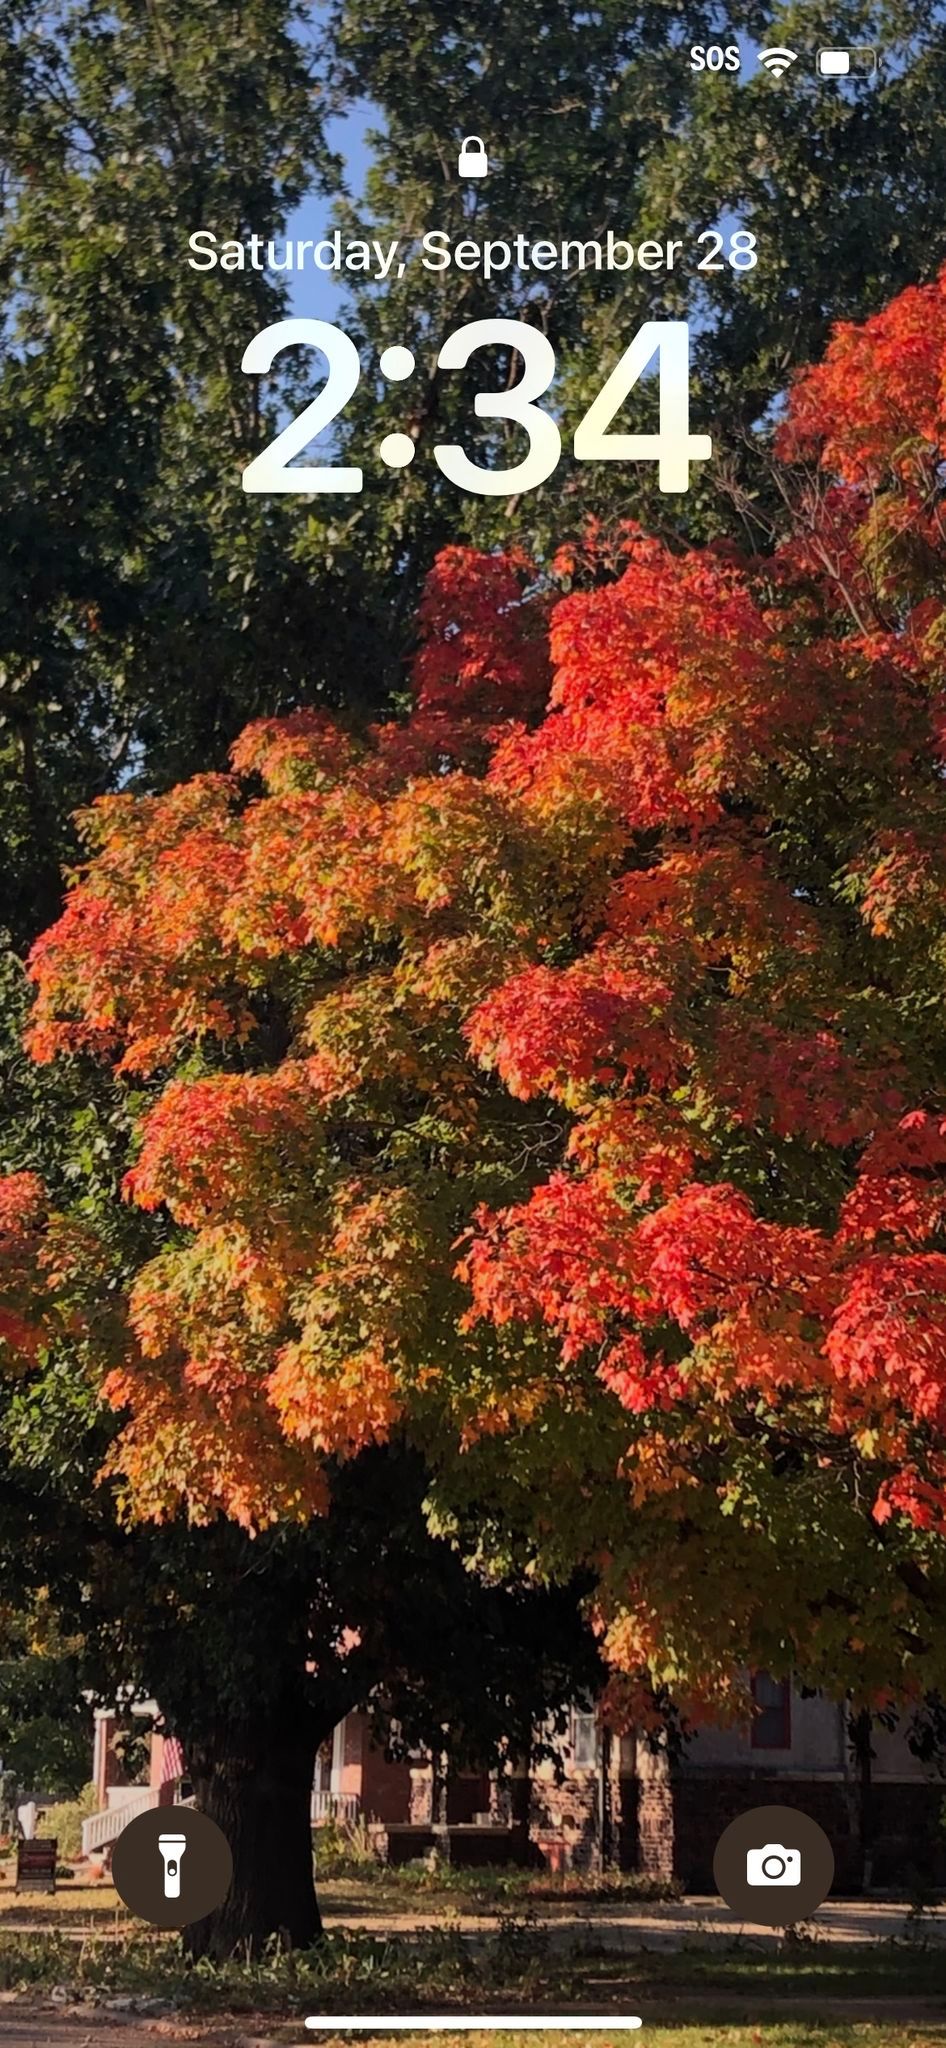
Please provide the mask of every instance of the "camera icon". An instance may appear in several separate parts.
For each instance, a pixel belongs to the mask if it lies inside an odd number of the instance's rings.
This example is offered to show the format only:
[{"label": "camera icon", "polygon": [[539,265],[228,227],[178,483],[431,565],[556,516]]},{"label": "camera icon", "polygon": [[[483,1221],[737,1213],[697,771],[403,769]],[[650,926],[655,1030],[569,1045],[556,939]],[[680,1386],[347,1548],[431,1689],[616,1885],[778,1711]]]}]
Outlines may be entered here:
[{"label": "camera icon", "polygon": [[801,1882],[801,1854],[796,1850],[789,1849],[779,1844],[767,1844],[761,1848],[748,1850],[746,1856],[746,1881],[749,1886],[783,1887],[798,1886]]}]

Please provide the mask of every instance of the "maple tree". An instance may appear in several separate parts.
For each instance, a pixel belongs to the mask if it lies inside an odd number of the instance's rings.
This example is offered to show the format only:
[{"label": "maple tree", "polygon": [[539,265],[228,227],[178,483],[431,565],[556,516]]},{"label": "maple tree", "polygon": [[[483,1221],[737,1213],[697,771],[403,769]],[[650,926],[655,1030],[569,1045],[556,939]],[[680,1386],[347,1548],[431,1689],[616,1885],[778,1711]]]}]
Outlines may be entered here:
[{"label": "maple tree", "polygon": [[[247,717],[313,700],[380,709],[401,686],[414,595],[445,533],[486,544],[508,532],[506,505],[458,499],[418,464],[369,486],[343,518],[338,500],[299,525],[295,508],[221,490],[280,416],[233,372],[249,333],[286,309],[282,285],[249,273],[224,297],[180,261],[188,231],[213,213],[279,225],[304,192],[337,183],[321,124],[330,105],[368,101],[381,112],[360,217],[369,232],[399,232],[408,189],[415,217],[464,224],[443,132],[504,129],[510,91],[531,118],[505,134],[477,219],[558,232],[562,191],[577,221],[629,212],[656,227],[669,216],[695,230],[738,196],[739,213],[777,253],[749,281],[721,277],[693,335],[699,417],[768,505],[748,439],[741,456],[732,429],[757,418],[788,363],[818,348],[828,319],[881,302],[905,278],[929,275],[940,255],[937,197],[943,186],[939,81],[942,26],[914,3],[873,8],[866,39],[903,58],[855,105],[811,85],[774,96],[762,77],[728,99],[675,62],[677,17],[658,2],[596,17],[564,4],[546,37],[547,6],[501,15],[482,3],[313,10],[276,0],[207,9],[198,0],[0,0],[7,340],[4,365],[4,510],[12,565],[4,609],[2,921],[23,950],[59,902],[57,872],[76,848],[69,819],[93,792],[123,783],[161,789],[225,750]],[[217,1702],[222,1744],[280,1746],[273,1729],[234,1725],[247,1698],[258,1704],[314,1590],[362,1603],[330,1554],[337,1514],[261,1534],[182,1521],[114,1528],[114,1476],[93,1482],[121,1413],[94,1408],[104,1373],[128,1370],[124,1278],[189,1231],[165,1207],[112,1203],[112,1174],[143,1098],[137,1077],[63,1060],[25,1079],[9,1048],[20,1006],[18,958],[0,950],[0,1089],[6,1166],[43,1172],[47,1194],[20,1180],[9,1190],[0,1599],[29,1602],[51,1588],[70,1618],[63,1640],[82,1640],[81,1676],[66,1658],[60,1695],[116,1685],[172,1706],[209,1752],[215,1731],[194,1720]],[[383,744],[392,780],[458,762],[482,780],[495,744],[489,702],[501,717],[540,718],[545,693],[545,597],[531,589],[530,670],[495,689],[501,661],[516,664],[519,602],[487,597],[503,568],[470,553],[451,556],[425,611],[424,702]],[[450,1036],[451,1084],[474,1089],[465,1180],[421,1079],[348,1125],[340,1098],[328,1134],[331,1163],[350,1167],[368,1148],[368,1182],[382,1192],[403,1172],[463,1233],[482,1201],[498,1212],[525,1200],[574,1114],[534,1092],[507,1120]],[[521,311],[515,274],[390,282],[375,302],[354,290],[344,311],[367,359],[394,330],[417,351],[423,432],[451,423],[488,460],[490,428],[471,417],[467,395],[432,375],[438,337],[476,312]],[[598,385],[622,322],[628,334],[645,312],[684,313],[693,286],[637,273],[557,281],[544,310],[576,417]],[[514,1487],[501,1433],[479,1438],[457,1417],[465,1449],[433,1511],[446,1531],[502,1481],[503,1515],[484,1522],[484,1548],[531,1570],[536,1542],[553,1566],[548,1529],[536,1529],[524,1464]],[[184,1050],[175,1078],[268,1071],[282,1059],[297,1002],[295,959],[246,995],[251,1038]],[[565,471],[518,507],[517,526],[543,548],[575,508],[653,505],[650,468]],[[602,1502],[599,1532],[572,1505],[575,1553],[601,1561],[627,1506],[621,1487]],[[153,1497],[181,1493],[175,1371],[169,1361],[164,1478],[154,1480],[162,1443],[148,1449]],[[674,517],[702,535],[729,517],[707,466]],[[270,1445],[275,1501],[315,1496],[311,1439],[303,1448],[301,1494],[285,1478],[288,1437],[279,1423]],[[438,1331],[470,1307],[438,1222]],[[233,1458],[247,1449],[245,1521],[263,1491],[248,1387]],[[447,1409],[405,1402],[404,1421],[444,1460]],[[341,428],[362,454],[378,396],[366,376]],[[595,1431],[610,1427],[611,1397],[584,1423],[588,1470],[608,1470]],[[459,602],[467,620],[463,701],[448,643]],[[343,975],[399,942],[332,954]],[[249,1620],[238,1607],[246,1575],[268,1583]],[[736,25],[768,35],[773,10],[749,6]],[[204,1492],[241,1506],[223,1463]],[[22,1708],[36,1675],[18,1665],[9,1689]],[[407,1570],[439,1569],[412,1534]],[[352,1552],[353,1495],[345,1494],[341,1554]],[[511,946],[505,926],[493,944],[499,974]],[[902,133],[913,137],[904,213]],[[417,1149],[406,1147],[396,1117],[404,1103]],[[690,19],[691,35],[710,33],[712,9]],[[124,317],[116,327],[111,281],[119,279]],[[143,1094],[157,1096],[169,1072],[159,1068]]]},{"label": "maple tree", "polygon": [[632,527],[561,550],[552,580],[523,557],[446,549],[427,579],[411,715],[358,734],[319,711],[255,721],[235,744],[230,774],[201,775],[162,796],[111,795],[84,816],[89,859],[34,953],[33,1058],[97,1057],[145,1097],[124,1200],[167,1219],[167,1238],[115,1304],[106,1249],[27,1174],[2,1185],[3,1356],[13,1372],[68,1338],[124,1420],[107,1465],[132,1519],[230,1518],[253,1532],[319,1518],[330,1473],[386,1442],[412,1441],[434,1473],[427,1512],[483,1565],[558,1579],[591,1569],[615,1716],[646,1716],[656,1688],[669,1687],[690,1713],[741,1707],[740,1669],[764,1664],[873,1707],[942,1686],[946,1491],[946,1045],[942,1017],[946,703],[941,486],[946,279],[835,332],[822,363],[796,379],[776,450],[791,519],[772,557],[744,563],[722,548],[676,553]]}]

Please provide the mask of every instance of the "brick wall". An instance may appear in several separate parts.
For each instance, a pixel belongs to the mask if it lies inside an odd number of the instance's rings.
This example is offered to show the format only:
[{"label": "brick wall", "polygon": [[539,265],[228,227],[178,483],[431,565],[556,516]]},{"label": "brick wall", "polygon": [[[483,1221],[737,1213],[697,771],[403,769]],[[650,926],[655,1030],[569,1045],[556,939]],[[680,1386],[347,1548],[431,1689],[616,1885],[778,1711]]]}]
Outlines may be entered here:
[{"label": "brick wall", "polygon": [[[674,1871],[688,1890],[715,1892],[711,1863],[718,1838],[733,1817],[754,1807],[772,1804],[802,1809],[824,1828],[835,1852],[835,1891],[856,1891],[861,1884],[862,1868],[857,1787],[850,1782],[743,1772],[681,1773],[673,1784]],[[935,1882],[946,1880],[946,1852],[939,1828],[940,1797],[935,1787],[911,1782],[874,1785],[872,1796],[873,1836],[872,1885],[907,1887],[915,1873]]]},{"label": "brick wall", "polygon": [[662,1749],[652,1750],[643,1743],[639,1746],[637,1768],[637,1854],[629,1857],[630,1866],[655,1879],[667,1882],[675,1873],[675,1821],[673,1787],[667,1753]]},{"label": "brick wall", "polygon": [[[857,1786],[839,1779],[788,1777],[783,1773],[739,1768],[698,1771],[672,1768],[665,1751],[639,1744],[635,1768],[614,1749],[609,1777],[611,1854],[623,1869],[636,1869],[663,1881],[676,1877],[692,1892],[714,1893],[712,1861],[718,1839],[733,1817],[753,1807],[772,1804],[799,1807],[823,1826],[835,1850],[837,1891],[856,1891],[862,1877]],[[572,1767],[560,1785],[542,1768],[530,1783],[523,1777],[506,1780],[493,1805],[502,1804],[504,1817],[521,1821],[504,1850],[516,1861],[537,1855],[554,1868],[593,1871],[601,1867],[599,1770]],[[939,1826],[946,1788],[915,1782],[881,1782],[873,1790],[873,1885],[906,1887],[917,1874],[929,1882],[946,1884],[946,1838]],[[370,1822],[431,1826],[431,1765],[393,1764],[369,1742],[365,1724],[346,1730],[346,1769]],[[488,1777],[453,1777],[447,1790],[450,1823],[465,1822],[491,1805]],[[497,1855],[499,1846],[458,1843],[456,1853]],[[417,1844],[391,1840],[394,1856],[423,1853]]]},{"label": "brick wall", "polygon": [[946,1787],[937,1782],[931,1784],[909,1783],[875,1783],[872,1795],[872,1885],[910,1887],[915,1877],[938,1886],[946,1885],[946,1839],[941,1822]]},{"label": "brick wall", "polygon": [[368,1821],[399,1822],[410,1819],[411,1771],[408,1763],[389,1760],[381,1749],[370,1742],[366,1736],[362,1755],[360,1792],[362,1813]]},{"label": "brick wall", "polygon": [[107,1792],[110,1787],[118,1786],[127,1782],[119,1757],[114,1747],[116,1732],[116,1718],[114,1714],[102,1712],[96,1715],[95,1724],[93,1770],[99,1807],[107,1805]]},{"label": "brick wall", "polygon": [[551,1776],[537,1775],[532,1784],[529,1815],[529,1836],[550,1863],[562,1869],[593,1870],[600,1867],[598,1812],[599,1795],[596,1770],[573,1772],[558,1786]]},{"label": "brick wall", "polygon": [[712,1865],[716,1844],[730,1820],[756,1806],[777,1805],[801,1809],[819,1823],[828,1835],[835,1852],[837,1886],[843,1890],[857,1881],[859,1852],[850,1800],[845,1784],[835,1781],[786,1779],[783,1775],[742,1771],[681,1774],[675,1778],[672,1789],[675,1873],[688,1891],[715,1893]]},{"label": "brick wall", "polygon": [[415,1825],[431,1825],[434,1818],[434,1774],[429,1762],[408,1765],[409,1791],[407,1819]]},{"label": "brick wall", "polygon": [[625,1870],[634,1870],[639,1867],[641,1814],[640,1807],[640,1783],[636,1776],[622,1774],[619,1781],[619,1790],[613,1818],[614,1848],[618,1868]]}]

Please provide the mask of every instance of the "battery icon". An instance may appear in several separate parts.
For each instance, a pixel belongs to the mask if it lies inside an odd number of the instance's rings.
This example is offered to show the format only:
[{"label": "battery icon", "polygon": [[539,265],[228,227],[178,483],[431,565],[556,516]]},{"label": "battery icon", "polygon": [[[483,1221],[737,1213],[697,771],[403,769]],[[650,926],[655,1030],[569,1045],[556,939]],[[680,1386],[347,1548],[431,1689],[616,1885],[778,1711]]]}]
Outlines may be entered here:
[{"label": "battery icon", "polygon": [[817,55],[817,66],[819,75],[828,78],[841,78],[851,74],[868,75],[876,69],[876,51],[867,45],[848,48],[820,48]]}]

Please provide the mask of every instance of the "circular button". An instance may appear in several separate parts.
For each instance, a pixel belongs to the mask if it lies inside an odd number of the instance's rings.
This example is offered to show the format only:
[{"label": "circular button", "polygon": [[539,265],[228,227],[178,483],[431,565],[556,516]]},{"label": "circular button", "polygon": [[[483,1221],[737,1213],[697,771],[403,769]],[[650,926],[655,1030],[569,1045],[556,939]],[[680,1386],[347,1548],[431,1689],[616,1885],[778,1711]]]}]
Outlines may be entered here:
[{"label": "circular button", "polygon": [[115,1842],[112,1857],[112,1874],[116,1889],[129,1911],[161,1928],[180,1928],[205,1917],[225,1900],[232,1881],[233,1865],[231,1850],[222,1830],[207,1816],[187,1806],[154,1807],[128,1823]]},{"label": "circular button", "polygon": [[825,1900],[834,1878],[834,1853],[825,1831],[807,1814],[795,1808],[774,1805],[754,1808],[731,1821],[717,1844],[713,1867],[716,1884],[727,1906],[742,1921],[765,1926],[781,1927],[807,1919]]}]

